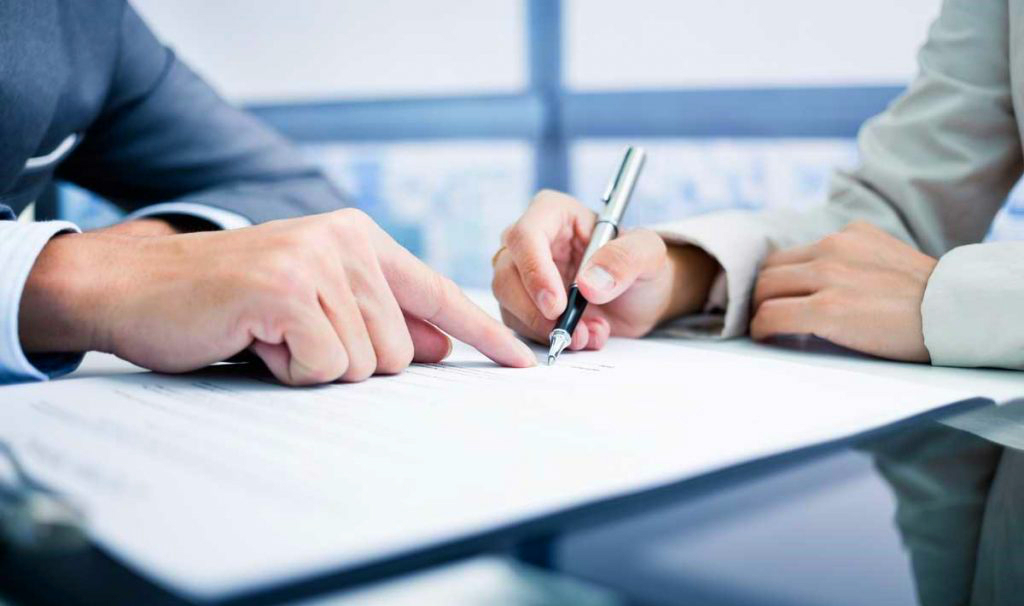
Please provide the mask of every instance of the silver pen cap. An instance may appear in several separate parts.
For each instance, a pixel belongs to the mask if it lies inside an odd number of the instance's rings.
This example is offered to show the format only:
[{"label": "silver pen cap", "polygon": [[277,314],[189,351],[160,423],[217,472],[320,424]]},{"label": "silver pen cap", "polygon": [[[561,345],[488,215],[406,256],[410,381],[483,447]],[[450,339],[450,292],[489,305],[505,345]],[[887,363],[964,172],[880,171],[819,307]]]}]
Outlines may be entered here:
[{"label": "silver pen cap", "polygon": [[618,171],[609,183],[602,199],[604,206],[599,216],[599,221],[605,221],[618,226],[625,211],[637,180],[642,169],[646,158],[646,151],[640,147],[628,146]]},{"label": "silver pen cap", "polygon": [[625,154],[617,172],[610,181],[602,197],[603,207],[599,213],[590,241],[582,256],[578,270],[582,270],[596,251],[606,243],[618,235],[619,225],[631,198],[637,180],[645,162],[646,153],[643,148],[630,146],[626,148]]}]

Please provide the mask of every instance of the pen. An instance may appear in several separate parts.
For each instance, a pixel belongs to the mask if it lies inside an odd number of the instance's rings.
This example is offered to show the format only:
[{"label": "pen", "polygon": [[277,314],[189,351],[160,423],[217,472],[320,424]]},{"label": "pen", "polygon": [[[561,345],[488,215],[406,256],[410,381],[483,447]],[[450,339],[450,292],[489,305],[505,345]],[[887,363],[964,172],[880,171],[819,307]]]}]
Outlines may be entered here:
[{"label": "pen", "polygon": [[[628,204],[645,159],[645,151],[641,148],[632,146],[627,148],[617,173],[612,178],[602,198],[604,205],[595,225],[592,234],[577,271],[581,271],[586,265],[595,252],[608,242],[617,237],[619,224]],[[552,365],[567,346],[571,343],[572,335],[588,303],[580,292],[575,279],[568,290],[567,306],[549,336],[549,351],[547,361],[548,365]]]}]

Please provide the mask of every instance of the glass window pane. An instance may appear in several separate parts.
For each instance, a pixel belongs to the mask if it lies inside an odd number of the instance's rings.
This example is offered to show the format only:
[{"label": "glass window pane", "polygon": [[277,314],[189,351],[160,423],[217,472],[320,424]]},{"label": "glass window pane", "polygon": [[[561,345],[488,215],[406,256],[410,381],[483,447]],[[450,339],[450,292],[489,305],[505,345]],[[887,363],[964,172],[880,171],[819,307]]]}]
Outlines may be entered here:
[{"label": "glass window pane", "polygon": [[399,242],[432,266],[464,286],[488,287],[491,279],[490,256],[498,248],[501,231],[521,214],[529,200],[533,183],[533,155],[528,145],[520,142],[459,142],[455,143],[333,144],[310,146],[304,148],[334,182],[351,196],[355,205],[368,213]]},{"label": "glass window pane", "polygon": [[293,0],[285,3],[279,0],[138,0],[133,3],[162,38],[230,98],[248,102],[283,101],[391,96],[521,91],[526,81],[524,42],[524,9],[522,0],[491,0],[487,2],[395,0]]},{"label": "glass window pane", "polygon": [[[652,141],[586,140],[574,145],[571,152],[572,192],[586,204],[596,209],[608,179],[615,170],[627,144],[642,145],[648,150],[648,158],[625,221],[628,226],[648,225],[718,210],[805,209],[824,203],[827,199],[829,179],[834,170],[853,168],[857,163],[856,141],[852,139],[665,139]],[[996,217],[986,240],[1024,240],[1024,185],[1023,181],[1012,191],[1006,204]]]},{"label": "glass window pane", "polygon": [[634,0],[628,3],[612,0],[565,0],[566,76],[572,89],[678,88],[708,86],[765,86],[859,84],[904,84],[916,73],[915,56],[930,23],[937,15],[942,0],[860,0],[854,3],[814,0],[773,0],[765,3],[746,0]]},{"label": "glass window pane", "polygon": [[[648,157],[625,221],[627,225],[646,225],[712,211],[730,209],[756,210],[766,208],[804,209],[823,203],[826,198],[829,176],[835,168],[855,166],[857,154],[855,141],[851,139],[672,139],[667,140],[627,142],[647,148]],[[571,161],[573,171],[572,190],[586,204],[597,207],[604,187],[620,160],[627,141],[582,141],[573,147]]]}]

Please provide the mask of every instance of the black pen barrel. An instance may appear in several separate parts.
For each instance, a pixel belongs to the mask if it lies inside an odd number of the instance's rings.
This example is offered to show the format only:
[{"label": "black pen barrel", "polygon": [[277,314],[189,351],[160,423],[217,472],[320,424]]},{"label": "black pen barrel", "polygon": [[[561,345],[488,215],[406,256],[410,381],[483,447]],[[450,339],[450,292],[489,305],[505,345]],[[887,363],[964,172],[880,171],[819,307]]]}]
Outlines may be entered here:
[{"label": "black pen barrel", "polygon": [[559,319],[555,328],[565,330],[571,337],[585,310],[588,302],[580,292],[577,286],[573,283],[568,292],[568,302],[565,310]]}]

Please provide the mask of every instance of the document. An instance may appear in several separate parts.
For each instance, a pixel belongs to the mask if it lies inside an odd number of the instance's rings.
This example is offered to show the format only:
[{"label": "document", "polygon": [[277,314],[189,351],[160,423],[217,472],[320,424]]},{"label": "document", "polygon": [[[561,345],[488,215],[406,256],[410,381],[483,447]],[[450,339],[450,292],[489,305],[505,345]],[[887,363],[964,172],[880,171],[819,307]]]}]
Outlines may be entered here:
[{"label": "document", "polygon": [[396,377],[375,377],[363,383],[294,389],[225,366],[182,377],[142,373],[0,388],[0,438],[15,449],[31,474],[70,497],[86,512],[91,536],[128,566],[174,591],[195,598],[223,598],[350,567],[615,496],[638,492],[752,459],[855,434],[949,404],[972,399],[971,394],[845,371],[638,340],[612,340],[602,352],[566,353],[554,368],[502,369],[462,345],[444,365],[416,365]]}]

